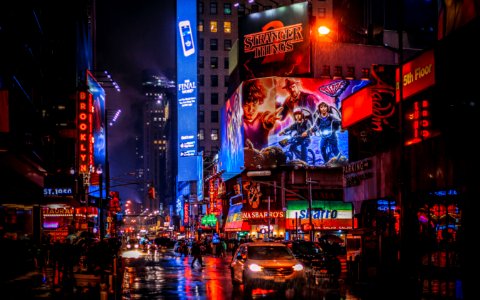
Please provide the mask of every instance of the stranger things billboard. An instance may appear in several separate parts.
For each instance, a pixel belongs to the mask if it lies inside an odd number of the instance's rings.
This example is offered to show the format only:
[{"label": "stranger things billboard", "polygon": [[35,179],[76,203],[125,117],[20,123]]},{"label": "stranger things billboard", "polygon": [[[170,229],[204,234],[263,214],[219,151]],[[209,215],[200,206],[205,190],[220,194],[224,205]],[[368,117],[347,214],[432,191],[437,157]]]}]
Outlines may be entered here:
[{"label": "stranger things billboard", "polygon": [[341,127],[341,104],[343,99],[369,84],[369,80],[346,80],[282,77],[268,77],[244,81],[227,101],[224,107],[222,129],[222,146],[220,156],[220,169],[225,170],[225,174],[239,173],[244,169],[250,170],[269,169],[279,166],[301,166],[328,167],[342,166],[348,163],[348,132]]},{"label": "stranger things billboard", "polygon": [[271,76],[293,76],[307,74],[310,72],[310,65],[311,61],[310,50],[310,34],[308,12],[308,2],[302,2],[279,8],[251,14],[240,19],[239,24],[240,72],[241,80]]}]

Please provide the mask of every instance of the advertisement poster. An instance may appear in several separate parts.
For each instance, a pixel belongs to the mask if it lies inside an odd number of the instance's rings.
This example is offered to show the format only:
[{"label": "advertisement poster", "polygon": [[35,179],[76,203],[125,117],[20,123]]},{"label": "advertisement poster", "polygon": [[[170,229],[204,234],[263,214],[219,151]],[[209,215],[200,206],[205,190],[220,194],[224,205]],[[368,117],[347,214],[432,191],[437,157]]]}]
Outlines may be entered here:
[{"label": "advertisement poster", "polygon": [[308,74],[310,70],[311,57],[310,56],[310,32],[308,18],[308,2],[303,2],[290,5],[275,9],[250,14],[240,19],[239,26],[239,37],[241,76],[242,80],[272,76],[291,76]]},{"label": "advertisement poster", "polygon": [[[314,200],[312,203],[312,222],[316,230],[344,230],[353,228],[353,210],[352,203],[347,203],[340,201],[320,201]],[[308,201],[297,200],[287,202],[286,223],[286,230],[294,230],[309,222],[310,217],[308,207]]]},{"label": "advertisement poster", "polygon": [[[268,77],[249,80],[242,83],[234,97],[228,100],[226,106],[233,118],[226,118],[226,132],[236,133],[234,138],[227,138],[231,153],[238,153],[237,147],[243,150],[244,168],[252,170],[271,168],[282,165],[305,166],[323,166],[327,167],[340,166],[348,163],[348,132],[341,127],[341,103],[344,98],[366,86],[370,81],[360,80],[342,80],[283,77]],[[242,141],[237,140],[241,135]]]},{"label": "advertisement poster", "polygon": [[[92,129],[93,139],[93,165],[96,169],[101,167],[104,173],[105,171],[106,149],[106,139],[105,132],[106,128],[105,113],[105,91],[90,72],[87,72],[87,81],[89,92],[92,96],[93,100],[93,125]],[[90,193],[91,196],[98,197],[100,196],[98,180],[95,180],[91,185],[91,190],[94,191]],[[104,176],[102,185],[106,187],[106,177]],[[106,197],[105,188],[102,192],[102,198]],[[96,192],[94,187],[98,190]]]},{"label": "advertisement poster", "polygon": [[177,24],[176,28],[177,44],[177,85],[178,137],[178,181],[200,181],[199,172],[197,169],[198,154],[197,133],[197,58],[198,53],[196,43],[196,1],[192,0],[179,0],[177,3]]}]

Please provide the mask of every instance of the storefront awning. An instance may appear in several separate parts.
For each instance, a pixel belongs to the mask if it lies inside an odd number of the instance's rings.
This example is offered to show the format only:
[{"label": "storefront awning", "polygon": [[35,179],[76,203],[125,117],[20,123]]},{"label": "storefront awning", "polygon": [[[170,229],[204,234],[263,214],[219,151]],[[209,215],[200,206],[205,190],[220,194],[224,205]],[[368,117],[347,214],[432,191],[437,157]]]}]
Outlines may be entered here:
[{"label": "storefront awning", "polygon": [[224,229],[225,232],[230,232],[249,231],[250,227],[249,223],[243,221],[241,214],[242,206],[243,206],[240,202],[240,204],[231,205],[229,209],[228,215],[226,221]]}]

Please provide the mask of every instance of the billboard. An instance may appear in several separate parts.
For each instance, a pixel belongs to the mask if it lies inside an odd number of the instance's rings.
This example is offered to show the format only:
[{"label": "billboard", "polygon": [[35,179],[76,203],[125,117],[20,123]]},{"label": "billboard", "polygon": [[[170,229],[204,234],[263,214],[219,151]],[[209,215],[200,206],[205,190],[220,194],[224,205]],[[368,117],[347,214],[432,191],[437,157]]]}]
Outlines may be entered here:
[{"label": "billboard", "polygon": [[241,231],[242,229],[243,220],[241,214],[242,208],[242,204],[237,204],[235,205],[231,205],[229,209],[228,215],[226,221],[224,230],[227,231]]},{"label": "billboard", "polygon": [[177,0],[176,24],[177,60],[177,103],[178,123],[177,139],[178,143],[177,147],[178,163],[178,181],[200,181],[197,169],[198,164],[197,151],[197,61],[198,50],[196,43],[197,37],[196,26],[197,22],[196,15],[196,0]]},{"label": "billboard", "polygon": [[[347,203],[340,201],[320,201],[314,200],[312,203],[312,222],[316,230],[338,230],[353,229],[353,207],[352,203]],[[301,227],[302,224],[308,224],[310,218],[308,201],[301,200],[287,201],[286,222],[285,221],[286,230],[294,230]]]},{"label": "billboard", "polygon": [[255,13],[250,14],[240,19],[239,24],[239,36],[240,74],[242,80],[262,77],[275,76],[291,76],[308,74],[310,71],[311,60],[310,51],[310,34],[308,12],[308,2],[303,2]]},{"label": "billboard", "polygon": [[[93,104],[93,125],[92,129],[93,141],[93,166],[96,168],[101,167],[105,173],[106,149],[106,139],[105,132],[106,128],[105,111],[105,92],[103,88],[89,71],[87,71],[87,79],[88,91],[92,96]],[[92,182],[91,187],[98,187],[98,190],[92,189],[91,196],[100,197],[98,182]],[[103,187],[106,187],[106,176],[103,176]],[[106,198],[106,192],[103,188],[102,194],[102,198]]]},{"label": "billboard", "polygon": [[241,84],[240,87],[236,89],[230,98],[226,100],[225,104],[222,108],[220,117],[222,125],[220,129],[221,141],[221,149],[219,155],[219,161],[218,170],[224,170],[222,177],[225,181],[236,175],[241,173],[244,164],[243,141],[243,134],[240,129],[243,121],[242,116],[242,112],[240,100],[240,92]]},{"label": "billboard", "polygon": [[476,18],[480,16],[480,13],[478,9],[480,5],[480,0],[464,0],[462,1],[438,1],[438,40],[440,40],[469,23]]},{"label": "billboard", "polygon": [[304,166],[336,166],[346,164],[348,160],[348,131],[341,129],[341,104],[343,99],[366,86],[370,82],[363,80],[345,80],[281,77],[267,77],[244,81],[225,105],[225,121],[222,125],[223,134],[222,138],[221,169],[227,172],[239,173],[243,169],[240,162],[243,154],[243,167],[248,170],[268,169],[283,165]]},{"label": "billboard", "polygon": [[[402,65],[402,98],[406,99],[434,85],[435,85],[435,58],[433,50],[429,50],[412,60],[407,62]],[[397,103],[401,100],[400,89],[400,71],[398,67],[396,70],[396,101]]]}]

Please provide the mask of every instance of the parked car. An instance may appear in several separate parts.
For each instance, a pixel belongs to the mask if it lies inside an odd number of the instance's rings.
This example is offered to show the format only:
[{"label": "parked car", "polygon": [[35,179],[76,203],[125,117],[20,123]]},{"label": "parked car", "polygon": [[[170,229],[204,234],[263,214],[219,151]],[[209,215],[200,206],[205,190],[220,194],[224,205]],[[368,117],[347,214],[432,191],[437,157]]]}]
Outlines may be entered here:
[{"label": "parked car", "polygon": [[154,242],[158,249],[163,250],[161,251],[173,248],[175,244],[175,241],[167,237],[156,237],[154,240]]},{"label": "parked car", "polygon": [[308,281],[313,284],[320,285],[324,280],[335,281],[339,277],[341,270],[341,265],[339,259],[335,256],[325,251],[318,242],[314,242],[299,240],[295,241],[288,241],[284,242],[292,251],[295,257],[304,264],[306,268],[305,271]]},{"label": "parked car", "polygon": [[248,242],[240,245],[234,255],[230,264],[232,284],[235,286],[240,284],[244,284],[244,291],[245,295],[251,295],[253,288],[259,288],[285,290],[291,288],[295,289],[295,294],[299,296],[306,282],[306,277],[303,264],[295,258],[292,252],[285,244],[274,242]]}]

